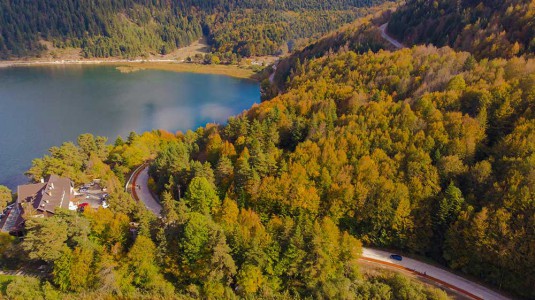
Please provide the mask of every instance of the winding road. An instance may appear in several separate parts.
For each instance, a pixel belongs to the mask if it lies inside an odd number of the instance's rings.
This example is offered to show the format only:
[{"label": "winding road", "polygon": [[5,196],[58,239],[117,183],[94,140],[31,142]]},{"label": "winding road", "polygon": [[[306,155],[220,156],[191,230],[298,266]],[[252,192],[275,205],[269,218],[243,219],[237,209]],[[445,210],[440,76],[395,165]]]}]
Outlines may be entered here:
[{"label": "winding road", "polygon": [[130,189],[130,192],[134,199],[138,201],[142,201],[148,209],[156,215],[159,216],[161,215],[162,207],[158,200],[154,197],[148,186],[148,182],[149,176],[148,172],[149,166],[148,164],[144,164],[134,171],[129,180],[126,187],[127,191]]},{"label": "winding road", "polygon": [[[449,271],[411,258],[403,257],[402,261],[394,260],[390,258],[391,253],[381,250],[363,247],[362,260],[386,266],[390,268],[404,270],[410,272],[456,291],[471,299],[500,300],[508,298],[486,287],[457,275]],[[130,191],[134,199],[143,202],[148,209],[156,215],[160,216],[162,207],[158,201],[150,191],[148,187],[148,164],[144,164],[134,171],[127,185],[127,190],[130,183],[132,187]]]},{"label": "winding road", "polygon": [[404,47],[403,44],[402,44],[393,38],[389,36],[386,32],[386,29],[388,25],[388,23],[382,24],[379,28],[381,32],[381,36],[386,40],[392,44],[397,49],[403,48]]}]

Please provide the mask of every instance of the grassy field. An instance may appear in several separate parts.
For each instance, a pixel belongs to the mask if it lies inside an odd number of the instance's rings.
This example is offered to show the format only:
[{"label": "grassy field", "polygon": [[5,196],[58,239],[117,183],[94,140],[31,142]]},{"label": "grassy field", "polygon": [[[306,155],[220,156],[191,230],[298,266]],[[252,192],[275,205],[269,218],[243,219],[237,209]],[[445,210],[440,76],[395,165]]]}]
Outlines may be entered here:
[{"label": "grassy field", "polygon": [[133,72],[137,70],[148,69],[161,70],[179,72],[189,72],[207,74],[212,74],[225,75],[238,78],[256,80],[255,73],[252,69],[231,65],[207,65],[188,63],[170,63],[148,62],[136,62],[134,63],[121,63],[120,66],[125,66],[131,68]]}]

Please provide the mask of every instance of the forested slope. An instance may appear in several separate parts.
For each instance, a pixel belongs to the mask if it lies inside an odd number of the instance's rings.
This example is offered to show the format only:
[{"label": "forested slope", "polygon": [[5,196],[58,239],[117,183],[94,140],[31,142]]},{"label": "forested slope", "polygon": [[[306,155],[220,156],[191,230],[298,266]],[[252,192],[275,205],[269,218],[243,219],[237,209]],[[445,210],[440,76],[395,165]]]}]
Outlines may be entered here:
[{"label": "forested slope", "polygon": [[290,55],[281,59],[277,63],[275,74],[273,76],[273,84],[269,82],[263,82],[263,98],[267,99],[271,98],[277,94],[279,90],[285,90],[287,85],[298,69],[309,60],[321,57],[325,55],[332,55],[341,50],[346,51],[350,50],[359,53],[364,53],[369,51],[376,52],[382,49],[389,50],[395,50],[390,44],[382,38],[378,26],[388,20],[390,12],[396,5],[389,3],[384,4],[368,9],[365,16],[359,18],[355,21],[336,30],[324,36],[316,41],[301,49],[297,49]]},{"label": "forested slope", "polygon": [[[378,286],[361,281],[353,261],[358,257],[359,240],[368,245],[401,249],[429,256],[440,262],[528,298],[534,295],[535,190],[535,61],[522,58],[477,61],[471,54],[422,46],[398,51],[357,54],[346,49],[304,63],[294,71],[287,92],[257,106],[223,126],[211,125],[178,135],[161,132],[131,135],[127,141],[119,140],[109,149],[82,137],[76,145],[68,144],[51,150],[53,155],[35,161],[29,173],[34,179],[50,173],[68,176],[80,183],[91,177],[115,179],[150,158],[151,186],[162,196],[163,220],[152,219],[118,190],[111,193],[110,204],[113,212],[140,224],[140,238],[132,245],[129,239],[110,236],[104,224],[94,229],[102,244],[88,253],[88,261],[100,261],[109,255],[128,258],[117,267],[106,265],[106,270],[124,282],[112,289],[116,293],[130,293],[124,288],[133,285],[140,291],[153,291],[167,295],[174,289],[191,296],[233,293],[265,297],[285,294],[326,298],[368,298],[386,291]],[[39,244],[25,241],[21,244],[29,256],[19,259],[42,259],[54,266],[53,282],[65,292],[77,290],[75,283],[59,276],[65,267],[35,252]],[[151,251],[154,263],[136,272],[137,246]],[[57,246],[67,245],[70,251],[82,251],[82,244],[66,236]],[[84,289],[95,290],[104,283],[99,278],[84,284]],[[142,276],[143,280],[128,279],[128,270]],[[103,271],[101,264],[93,264],[91,272]],[[104,217],[83,216],[95,222]],[[28,234],[36,232],[31,221]]]},{"label": "forested slope", "polygon": [[[535,238],[534,134],[535,62],[521,58],[509,60],[476,61],[470,54],[429,47],[418,47],[394,52],[367,53],[362,55],[344,51],[313,60],[295,70],[287,93],[250,110],[247,116],[231,120],[222,131],[208,134],[205,148],[208,161],[216,167],[215,179],[222,187],[222,194],[229,186],[232,197],[268,218],[274,214],[293,215],[303,212],[317,216],[328,216],[368,244],[405,249],[428,255],[451,266],[527,296],[533,296],[533,271],[535,254],[531,243]],[[156,159],[154,176],[163,184],[168,182],[170,165]],[[175,182],[186,185],[180,177],[174,177]]]},{"label": "forested slope", "polygon": [[[215,138],[218,128],[209,126],[193,132],[175,135],[161,131],[147,132],[140,136],[132,132],[126,142],[119,138],[113,146],[105,146],[106,139],[86,134],[79,137],[76,144],[70,142],[50,149],[50,155],[35,160],[27,174],[34,178],[52,173],[70,177],[78,184],[97,178],[108,188],[110,208],[78,212],[58,210],[52,218],[27,218],[25,225],[25,235],[22,241],[0,232],[0,265],[4,268],[25,268],[25,276],[2,277],[4,287],[1,293],[11,299],[228,299],[251,298],[276,299],[295,299],[300,297],[358,299],[383,298],[408,299],[448,299],[446,293],[403,276],[381,271],[361,273],[357,260],[361,254],[361,242],[338,226],[329,216],[316,217],[309,213],[279,214],[275,211],[269,216],[257,213],[250,204],[235,196],[231,190],[226,196],[224,181],[232,185],[232,178],[218,173],[225,170],[232,172],[235,156],[221,158],[217,170],[201,157],[208,155],[203,145],[209,136]],[[162,218],[157,218],[123,191],[122,175],[147,159],[157,159],[154,172],[167,172],[171,175],[161,194],[163,207]],[[251,166],[244,182],[255,179],[256,166]],[[183,196],[177,201],[178,184],[185,183]],[[212,151],[209,159],[219,159],[220,149]],[[157,168],[164,164],[170,164],[165,170]],[[228,149],[235,147],[226,141]]]},{"label": "forested slope", "polygon": [[[220,1],[159,1],[125,0],[77,1],[70,0],[52,1],[17,1],[1,0],[0,8],[0,58],[8,58],[40,55],[45,47],[41,40],[52,41],[56,47],[74,47],[81,48],[83,57],[107,57],[111,56],[134,57],[158,53],[165,54],[175,49],[186,45],[206,34],[214,47],[214,52],[232,52],[244,56],[274,54],[286,47],[284,43],[297,39],[320,35],[354,19],[361,14],[357,8],[371,5],[379,1],[352,0],[324,1],[295,1],[281,0],[268,2],[255,0],[243,1],[226,0]],[[289,20],[293,20],[290,27],[285,23]]]},{"label": "forested slope", "polygon": [[[221,125],[210,124],[195,131],[175,134],[159,131],[130,136],[106,147],[105,139],[82,135],[77,142],[51,148],[50,155],[34,161],[28,175],[35,180],[52,173],[72,178],[77,183],[100,177],[110,190],[110,210],[88,211],[82,214],[61,213],[52,218],[28,220],[26,239],[20,243],[1,238],[4,261],[45,264],[50,272],[47,280],[13,281],[6,290],[13,295],[31,285],[40,294],[54,293],[75,298],[79,296],[94,297],[228,298],[241,297],[284,299],[298,297],[360,299],[380,298],[411,299],[443,299],[444,294],[392,275],[362,276],[356,264],[362,244],[424,254],[443,264],[527,298],[535,297],[535,110],[535,59],[522,57],[490,59],[477,57],[494,55],[476,47],[477,53],[459,52],[448,47],[418,46],[393,52],[377,31],[377,25],[388,19],[388,14],[368,17],[297,52],[278,64],[276,78],[284,88],[279,94]],[[125,176],[144,161],[150,161],[151,187],[160,197],[163,206],[162,219],[154,217],[122,191]],[[274,2],[282,8],[286,2]]]},{"label": "forested slope", "polygon": [[532,56],[535,52],[535,2],[531,0],[508,0],[502,1],[482,0],[461,0],[457,1],[441,0],[428,1],[424,0],[409,0],[394,13],[388,26],[388,32],[406,45],[421,44],[432,44],[438,46],[444,46],[448,45],[456,49],[470,52],[480,58],[487,57],[491,58],[502,57],[509,58],[513,56],[524,54]]}]

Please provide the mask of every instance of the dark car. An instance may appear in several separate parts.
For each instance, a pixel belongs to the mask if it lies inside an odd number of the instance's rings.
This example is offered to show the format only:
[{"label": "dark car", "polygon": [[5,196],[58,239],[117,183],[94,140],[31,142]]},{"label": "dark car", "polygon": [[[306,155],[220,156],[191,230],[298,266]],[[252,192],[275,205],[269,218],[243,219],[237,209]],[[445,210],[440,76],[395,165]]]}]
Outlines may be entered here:
[{"label": "dark car", "polygon": [[393,254],[391,254],[390,257],[391,259],[399,261],[403,261],[401,260],[403,259],[401,255]]}]

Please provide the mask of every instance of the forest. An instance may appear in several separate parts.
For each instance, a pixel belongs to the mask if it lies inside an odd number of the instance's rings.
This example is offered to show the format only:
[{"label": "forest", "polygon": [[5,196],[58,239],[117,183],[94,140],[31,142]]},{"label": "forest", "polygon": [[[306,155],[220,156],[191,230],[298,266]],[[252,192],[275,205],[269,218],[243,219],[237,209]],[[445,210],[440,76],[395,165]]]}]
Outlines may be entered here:
[{"label": "forest", "polygon": [[354,10],[334,11],[316,10],[299,12],[291,11],[278,11],[268,10],[254,14],[244,10],[227,13],[215,14],[206,19],[208,31],[209,43],[212,47],[212,51],[223,53],[235,53],[243,57],[270,55],[279,55],[290,52],[299,46],[322,36],[326,33],[336,29],[342,25],[353,21],[361,13]]},{"label": "forest", "polygon": [[304,38],[318,37],[358,17],[361,13],[360,8],[383,2],[379,0],[298,1],[280,0],[267,2],[258,0],[238,1],[234,0],[184,1],[105,0],[96,2],[67,0],[55,1],[18,1],[0,0],[0,59],[5,59],[38,56],[46,50],[45,41],[52,42],[56,48],[72,47],[81,49],[81,55],[86,58],[99,57],[116,57],[133,58],[146,56],[150,54],[166,54],[178,48],[186,46],[206,34],[214,52],[233,53],[243,56],[272,55],[280,53],[297,40]]},{"label": "forest", "polygon": [[[195,131],[174,134],[162,131],[133,134],[108,146],[105,139],[83,134],[77,142],[51,148],[50,155],[35,160],[27,174],[35,179],[51,173],[69,177],[79,184],[91,178],[103,178],[110,188],[110,209],[81,214],[63,213],[52,218],[27,221],[27,236],[21,243],[3,237],[3,257],[18,263],[41,262],[50,267],[50,279],[38,284],[41,294],[49,290],[67,295],[104,295],[129,296],[157,294],[163,297],[250,297],[273,298],[296,297],[365,299],[385,293],[394,298],[391,274],[364,278],[357,265],[361,244],[379,247],[394,248],[423,255],[522,296],[533,297],[535,255],[532,243],[535,238],[535,146],[535,60],[523,58],[478,60],[468,53],[426,45],[392,52],[385,51],[358,53],[344,48],[296,66],[286,92],[228,120],[226,125],[210,124]],[[120,186],[128,172],[145,161],[150,161],[151,186],[160,197],[164,209],[162,219],[157,219],[129,197]],[[409,292],[395,299],[440,298],[446,295],[405,281]],[[7,292],[23,284],[15,280]],[[134,238],[130,232],[131,225],[138,235]],[[84,274],[101,274],[95,278]]]},{"label": "forest", "polygon": [[[38,267],[43,273],[6,277],[0,275],[0,292],[9,299],[100,299],[104,298],[147,299],[233,299],[243,298],[294,299],[299,297],[361,299],[373,297],[403,299],[449,299],[445,292],[391,272],[362,272],[357,261],[361,253],[361,242],[348,232],[339,228],[334,220],[328,216],[316,217],[310,213],[264,215],[256,212],[253,207],[228,193],[223,193],[225,184],[215,180],[225,180],[229,184],[232,179],[219,177],[208,161],[199,158],[208,154],[200,147],[209,132],[216,132],[217,127],[206,127],[193,132],[174,134],[163,131],[146,132],[141,135],[132,132],[126,141],[119,137],[112,146],[107,143],[107,139],[86,134],[79,136],[76,143],[68,142],[50,149],[50,154],[34,161],[27,175],[34,179],[51,173],[70,177],[77,185],[97,177],[108,188],[110,208],[79,212],[56,210],[54,217],[26,219],[24,239],[20,240],[5,233],[0,233],[1,267],[11,269],[23,266],[27,270]],[[166,162],[175,166],[165,171],[172,174],[159,195],[163,206],[162,217],[158,218],[123,191],[124,174],[135,166],[151,158],[155,161],[153,172],[161,172],[158,166]],[[182,177],[188,184],[181,199],[176,196],[177,189],[173,187]],[[11,192],[0,186],[1,205],[11,202]],[[210,159],[216,159],[217,151],[212,151]],[[152,181],[153,188],[158,189],[161,184]]]},{"label": "forest", "polygon": [[[410,0],[393,13],[370,10],[366,16],[293,53],[278,63],[274,85],[263,81],[264,101],[223,124],[208,124],[193,131],[171,133],[161,130],[119,137],[111,144],[106,138],[84,133],[77,141],[50,148],[48,155],[35,159],[26,174],[33,182],[51,173],[71,178],[77,185],[99,177],[109,189],[109,208],[80,213],[61,211],[53,217],[27,220],[24,240],[0,233],[0,251],[5,268],[44,266],[42,277],[22,276],[0,280],[0,293],[14,299],[158,298],[163,299],[448,299],[447,293],[391,272],[370,273],[358,264],[362,246],[392,249],[427,257],[437,263],[476,278],[518,297],[535,298],[535,93],[535,60],[533,56],[533,1],[426,1],[427,9],[407,10],[422,1]],[[273,21],[281,23],[291,9],[315,16],[310,7],[322,1],[287,1],[220,1],[217,7],[203,1],[181,2],[179,9],[195,7],[211,15],[198,19],[212,22],[212,41],[223,52],[250,51],[253,46],[231,36],[240,32],[283,42],[298,26],[281,33],[267,25],[253,29],[241,12],[270,6],[281,11]],[[147,161],[150,165],[149,185],[164,207],[159,219],[125,193],[123,185],[133,169]],[[377,27],[390,19],[388,31],[406,43],[437,43],[395,50],[383,40]],[[445,36],[437,41],[409,18],[424,20]],[[346,20],[343,11],[358,1],[331,1],[337,17]],[[0,209],[12,201],[13,194],[6,187],[0,187]],[[230,34],[224,20],[244,24],[238,32]],[[278,50],[265,41],[254,47],[255,51]],[[110,2],[110,11],[124,8],[127,2]],[[514,18],[494,13],[504,7]],[[263,13],[249,17],[267,23]],[[501,25],[508,29],[495,41]],[[468,39],[472,33],[486,38]],[[221,8],[233,13],[221,15]],[[197,28],[206,33],[205,24]]]},{"label": "forest", "polygon": [[376,52],[380,50],[396,50],[393,46],[381,37],[379,25],[384,24],[389,18],[392,10],[396,8],[396,4],[386,3],[369,8],[364,15],[356,20],[328,34],[304,47],[295,50],[291,54],[280,59],[277,63],[275,74],[273,75],[274,85],[267,81],[262,82],[263,95],[263,99],[270,99],[277,95],[279,91],[285,91],[288,87],[290,81],[294,74],[295,70],[299,69],[310,60],[335,53],[339,51],[353,51],[360,54],[365,53],[369,51]]},{"label": "forest", "polygon": [[532,56],[535,51],[535,1],[531,0],[476,1],[472,0],[460,0],[456,1],[442,0],[408,0],[400,9],[394,12],[388,26],[388,32],[407,45],[422,44],[432,44],[436,46],[449,46],[459,50],[470,52],[479,58],[496,58],[501,57],[508,58],[523,54]]}]

